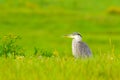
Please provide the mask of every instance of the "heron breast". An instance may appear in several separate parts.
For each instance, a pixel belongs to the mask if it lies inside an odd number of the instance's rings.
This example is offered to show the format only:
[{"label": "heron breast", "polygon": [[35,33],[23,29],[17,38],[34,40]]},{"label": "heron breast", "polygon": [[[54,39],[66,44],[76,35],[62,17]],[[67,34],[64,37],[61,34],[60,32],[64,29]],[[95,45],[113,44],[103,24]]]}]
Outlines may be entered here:
[{"label": "heron breast", "polygon": [[72,52],[75,57],[78,57],[79,55],[78,51],[77,50],[77,45],[78,41],[74,40],[72,42]]}]

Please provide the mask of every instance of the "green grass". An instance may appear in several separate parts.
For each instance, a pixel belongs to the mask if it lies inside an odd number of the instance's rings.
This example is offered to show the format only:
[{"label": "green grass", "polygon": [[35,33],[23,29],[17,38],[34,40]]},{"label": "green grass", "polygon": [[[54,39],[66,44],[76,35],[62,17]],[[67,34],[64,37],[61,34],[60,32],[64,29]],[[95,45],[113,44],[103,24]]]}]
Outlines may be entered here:
[{"label": "green grass", "polygon": [[[113,57],[109,55],[100,55],[91,59],[81,60],[77,60],[71,57],[62,57],[64,58],[59,57],[43,58],[45,57],[38,58],[34,57],[21,59],[0,59],[0,69],[1,67],[0,76],[1,74],[0,79],[2,79],[7,80],[5,79],[14,80],[27,80],[25,79],[34,80],[48,80],[46,79],[54,80],[52,79],[59,80],[65,80],[67,79],[72,80],[76,79],[77,80],[81,79],[83,80],[87,80],[89,79],[94,80],[98,79],[97,80],[115,79],[118,80],[120,78],[119,74],[120,76],[119,70],[120,72],[119,65],[119,58],[116,56]],[[8,77],[5,77],[6,76]]]},{"label": "green grass", "polygon": [[[103,0],[99,1],[93,0],[89,1],[85,0],[9,0],[0,0],[0,41],[2,40],[4,36],[10,34],[18,35],[22,38],[17,41],[15,45],[18,45],[24,49],[25,56],[16,56],[15,59],[11,57],[6,58],[3,56],[0,57],[0,80],[57,80],[120,80],[120,62],[119,46],[120,36],[119,38],[120,32],[120,23],[119,25],[120,18],[120,14],[109,14],[108,9],[115,6],[119,8],[120,1],[116,0],[111,1],[109,0]],[[75,59],[72,55],[71,48],[71,39],[62,38],[65,33],[66,35],[73,32],[80,32],[83,37],[83,41],[87,43],[91,49],[93,53],[93,58],[83,60],[79,59]],[[0,42],[1,46],[4,42]],[[10,47],[11,51],[14,47]],[[16,47],[15,50],[19,52]]]}]

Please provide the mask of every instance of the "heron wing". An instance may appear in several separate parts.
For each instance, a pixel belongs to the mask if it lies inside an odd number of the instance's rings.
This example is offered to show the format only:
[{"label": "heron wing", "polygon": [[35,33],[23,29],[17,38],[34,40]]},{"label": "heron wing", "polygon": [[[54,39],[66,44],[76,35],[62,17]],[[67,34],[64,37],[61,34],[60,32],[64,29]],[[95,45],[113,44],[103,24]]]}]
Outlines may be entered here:
[{"label": "heron wing", "polygon": [[89,56],[87,57],[91,56],[91,53],[90,48],[85,44],[87,43],[82,42],[78,42],[77,51],[79,52],[79,56],[80,55],[83,57]]}]

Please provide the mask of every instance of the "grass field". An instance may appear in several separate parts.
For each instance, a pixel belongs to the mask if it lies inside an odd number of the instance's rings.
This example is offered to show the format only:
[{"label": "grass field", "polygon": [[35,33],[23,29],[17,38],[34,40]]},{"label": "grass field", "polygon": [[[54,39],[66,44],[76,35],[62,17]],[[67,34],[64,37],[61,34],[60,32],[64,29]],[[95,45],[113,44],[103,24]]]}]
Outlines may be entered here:
[{"label": "grass field", "polygon": [[[90,1],[86,0],[0,0],[0,46],[8,45],[6,46],[9,47],[8,53],[12,54],[12,50],[15,50],[18,54],[22,50],[24,57],[18,55],[14,57],[9,55],[6,59],[4,55],[0,56],[0,80],[120,80],[120,59],[119,48],[120,42],[119,44],[120,39],[119,34],[120,36],[120,1],[116,0],[103,0],[99,1],[93,0]],[[71,47],[71,39],[67,39],[63,37],[64,34],[68,34],[74,32],[80,32],[83,37],[83,41],[87,43],[91,49],[93,54],[93,57],[89,59],[76,59],[72,56]],[[16,42],[11,43],[10,40],[14,40],[14,36],[21,36]],[[5,53],[4,48],[0,48],[0,53],[3,54]],[[6,35],[11,35],[13,36],[6,39]],[[20,51],[15,45],[21,46]],[[114,10],[115,12],[111,14],[110,11]],[[9,43],[9,41],[12,45],[12,48]]]}]

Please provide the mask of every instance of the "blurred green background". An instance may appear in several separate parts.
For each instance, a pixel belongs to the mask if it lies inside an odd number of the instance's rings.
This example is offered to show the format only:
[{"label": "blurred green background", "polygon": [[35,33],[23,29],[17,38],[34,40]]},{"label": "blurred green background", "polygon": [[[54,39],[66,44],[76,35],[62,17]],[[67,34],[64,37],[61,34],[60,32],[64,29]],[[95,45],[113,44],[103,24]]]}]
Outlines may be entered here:
[{"label": "blurred green background", "polygon": [[111,44],[114,49],[115,53],[118,53],[119,47],[120,42],[119,44],[120,37],[119,39],[120,31],[120,14],[109,14],[109,9],[110,11],[112,6],[113,10],[117,8],[119,10],[120,1],[116,0],[103,0],[99,1],[93,0],[87,1],[89,0],[0,0],[0,36],[2,36],[11,33],[16,34],[21,36],[22,38],[19,42],[19,44],[25,48],[27,52],[27,54],[32,53],[33,53],[34,47],[41,48],[57,50],[61,56],[61,54],[68,55],[72,55],[71,52],[71,39],[67,39],[63,38],[63,34],[68,34],[74,32],[79,32],[81,33],[83,37],[83,41],[87,43],[90,47],[91,48],[93,53],[96,54],[100,51],[105,52],[103,53],[108,53],[110,52]]}]

